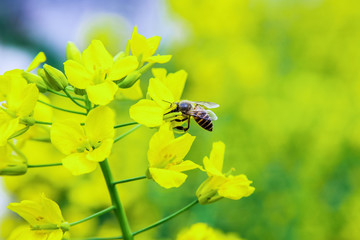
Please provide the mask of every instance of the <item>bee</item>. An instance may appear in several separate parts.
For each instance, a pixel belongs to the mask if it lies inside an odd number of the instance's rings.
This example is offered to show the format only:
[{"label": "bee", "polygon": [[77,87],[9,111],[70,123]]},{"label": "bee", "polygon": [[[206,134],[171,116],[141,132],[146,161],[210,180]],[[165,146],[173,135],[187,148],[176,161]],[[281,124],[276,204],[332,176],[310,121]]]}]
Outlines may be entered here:
[{"label": "bee", "polygon": [[168,114],[174,112],[182,112],[182,119],[175,119],[174,121],[178,122],[182,122],[187,121],[187,127],[179,126],[175,127],[176,129],[181,130],[185,132],[189,129],[190,125],[190,118],[193,117],[196,122],[197,122],[199,126],[208,131],[213,131],[213,126],[212,121],[217,120],[217,117],[213,111],[204,108],[216,108],[220,106],[216,103],[200,101],[195,101],[181,100],[183,101],[172,103],[176,105],[175,109],[174,109],[169,112],[165,114]]}]

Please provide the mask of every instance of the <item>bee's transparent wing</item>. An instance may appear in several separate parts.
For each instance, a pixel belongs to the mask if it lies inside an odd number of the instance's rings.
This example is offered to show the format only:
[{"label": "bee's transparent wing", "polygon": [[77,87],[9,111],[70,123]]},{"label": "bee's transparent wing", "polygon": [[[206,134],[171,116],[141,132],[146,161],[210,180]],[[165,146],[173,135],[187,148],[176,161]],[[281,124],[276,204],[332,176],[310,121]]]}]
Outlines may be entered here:
[{"label": "bee's transparent wing", "polygon": [[207,108],[215,108],[219,107],[219,104],[211,102],[199,101],[192,101],[192,103],[198,104],[206,107]]},{"label": "bee's transparent wing", "polygon": [[212,121],[213,119],[213,121],[218,119],[218,118],[214,112],[210,110],[206,110],[206,112],[209,116]]}]

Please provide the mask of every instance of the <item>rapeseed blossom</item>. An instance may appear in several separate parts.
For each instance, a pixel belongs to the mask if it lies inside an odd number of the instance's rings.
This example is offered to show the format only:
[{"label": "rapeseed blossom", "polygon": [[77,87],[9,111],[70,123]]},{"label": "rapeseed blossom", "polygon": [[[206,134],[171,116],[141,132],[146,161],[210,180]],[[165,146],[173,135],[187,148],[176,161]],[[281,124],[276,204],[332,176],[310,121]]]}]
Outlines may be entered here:
[{"label": "rapeseed blossom", "polygon": [[28,84],[22,76],[22,70],[15,69],[7,72],[3,75],[0,76],[0,101],[3,102],[0,111],[0,146],[4,146],[9,138],[19,133],[27,130],[34,123],[31,117],[34,108],[38,99],[39,91],[35,83]]},{"label": "rapeseed blossom", "polygon": [[61,240],[63,236],[65,231],[69,230],[69,224],[65,222],[60,209],[57,203],[51,200],[42,194],[39,200],[37,201],[24,200],[19,203],[10,203],[8,207],[11,210],[15,212],[27,221],[30,225],[30,227],[20,227],[15,230],[11,235],[8,240],[18,240],[22,239],[35,240]]},{"label": "rapeseed blossom", "polygon": [[154,134],[150,140],[148,153],[147,153],[149,164],[148,172],[150,177],[161,186],[165,188],[169,188],[178,187],[183,184],[187,177],[187,175],[182,172],[201,167],[189,160],[183,161],[190,149],[195,137],[187,133],[177,138],[174,137],[174,133],[170,127],[170,123],[165,123],[159,129],[159,131]]},{"label": "rapeseed blossom", "polygon": [[223,142],[219,141],[220,142],[214,142],[209,159],[206,155],[203,160],[204,166],[209,178],[201,184],[196,193],[198,199],[201,204],[206,204],[211,203],[225,197],[230,199],[237,200],[243,197],[246,197],[250,195],[254,192],[255,188],[249,185],[253,182],[248,180],[246,176],[242,174],[234,176],[229,173],[223,175],[222,170],[224,157],[225,145]]},{"label": "rapeseed blossom", "polygon": [[70,119],[55,122],[51,128],[51,142],[58,150],[67,156],[62,161],[63,165],[70,170],[73,175],[78,175],[91,172],[95,169],[98,163],[104,160],[110,155],[113,143],[114,131],[114,114],[112,110],[105,106],[98,107],[89,112],[83,126],[77,121]]},{"label": "rapeseed blossom", "polygon": [[152,70],[154,77],[149,80],[149,84],[147,94],[150,99],[143,99],[138,102],[130,107],[129,113],[131,118],[139,123],[144,125],[148,127],[154,127],[159,126],[163,123],[164,115],[172,109],[173,105],[172,103],[180,101],[181,96],[186,82],[187,74],[184,70],[177,71],[177,72],[166,75],[166,70],[161,68]]},{"label": "rapeseed blossom", "polygon": [[137,69],[139,65],[136,56],[125,56],[114,59],[112,55],[108,52],[101,41],[97,40],[93,40],[87,49],[85,49],[81,55],[81,58],[77,57],[67,60],[64,64],[64,70],[70,84],[79,89],[85,89],[90,101],[95,104],[102,105],[106,105],[114,99],[114,96],[118,89],[117,84],[113,81],[118,81]]}]

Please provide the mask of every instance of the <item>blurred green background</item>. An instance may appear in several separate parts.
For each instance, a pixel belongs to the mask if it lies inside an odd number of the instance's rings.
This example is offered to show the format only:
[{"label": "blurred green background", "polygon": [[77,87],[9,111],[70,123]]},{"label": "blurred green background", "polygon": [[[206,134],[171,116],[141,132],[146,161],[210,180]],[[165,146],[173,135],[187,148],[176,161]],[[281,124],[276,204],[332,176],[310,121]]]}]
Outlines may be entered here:
[{"label": "blurred green background", "polygon": [[[234,166],[237,172],[246,174],[256,188],[254,194],[238,201],[224,200],[205,206],[197,206],[162,226],[143,235],[136,239],[174,239],[179,230],[196,222],[204,222],[225,232],[234,232],[248,240],[317,239],[360,239],[360,163],[360,2],[355,0],[337,1],[333,0],[211,1],[142,1],[111,3],[127,6],[117,13],[105,11],[91,23],[80,25],[77,43],[84,48],[93,37],[102,39],[114,55],[130,36],[133,25],[138,25],[139,32],[147,37],[159,34],[162,38],[160,53],[173,55],[171,62],[165,66],[170,73],[184,68],[189,74],[183,99],[218,102],[221,107],[215,110],[219,118],[214,124],[214,133],[205,132],[193,121],[189,133],[198,136],[187,158],[199,163],[210,151],[212,142],[222,140],[226,145],[224,172]],[[9,201],[20,201],[43,192],[60,203],[66,220],[75,221],[107,206],[109,200],[99,169],[95,173],[80,177],[72,177],[66,170],[52,169],[54,175],[37,168],[22,177],[3,178]],[[207,176],[197,172],[191,172],[185,184],[179,189],[164,190],[151,181],[141,181],[118,186],[134,230],[139,229],[182,207],[192,200],[196,189]],[[116,144],[111,163],[118,179],[143,175],[147,165],[146,154],[149,139],[155,130],[143,128]],[[64,59],[66,41],[75,36],[69,34],[59,50],[45,39],[31,38],[28,31],[15,31],[5,24],[11,17],[2,15],[0,45],[16,47],[32,54],[43,49],[50,58],[50,63],[61,67]],[[106,215],[98,221],[87,222],[84,226],[72,229],[73,236],[111,236],[118,234],[115,220]],[[39,145],[45,150],[39,155],[29,157],[35,163],[47,163],[49,154],[54,162],[59,161],[61,155],[42,143],[31,143],[24,147],[30,150]],[[118,112],[118,123],[129,122],[128,107],[136,101],[116,101],[112,105]],[[2,218],[1,233],[3,238],[20,220],[8,211]],[[147,83],[145,78],[141,83],[145,92]],[[62,104],[61,99],[51,98],[58,104]],[[109,24],[106,19],[117,24]]]}]

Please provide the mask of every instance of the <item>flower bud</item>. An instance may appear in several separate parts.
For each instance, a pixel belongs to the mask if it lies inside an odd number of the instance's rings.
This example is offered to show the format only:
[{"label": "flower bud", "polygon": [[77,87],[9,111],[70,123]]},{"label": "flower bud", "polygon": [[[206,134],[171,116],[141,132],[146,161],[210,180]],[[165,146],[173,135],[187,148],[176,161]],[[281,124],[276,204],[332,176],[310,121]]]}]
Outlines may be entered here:
[{"label": "flower bud", "polygon": [[84,89],[74,88],[74,93],[78,95],[85,95],[86,94],[86,90]]},{"label": "flower bud", "polygon": [[26,173],[27,171],[27,164],[22,162],[3,162],[5,163],[0,163],[0,175],[6,175],[11,176],[22,175]]},{"label": "flower bud", "polygon": [[217,188],[215,182],[216,184],[216,180],[212,179],[215,177],[210,177],[200,185],[200,186],[196,192],[196,195],[198,199],[200,204],[204,205],[207,204],[212,203],[223,198],[223,197],[218,194]]},{"label": "flower bud", "polygon": [[48,83],[48,85],[56,91],[59,91],[65,89],[65,88],[68,84],[67,78],[65,76],[61,71],[49,65],[45,64],[44,64],[43,68],[45,73],[46,79]]},{"label": "flower bud", "polygon": [[73,42],[69,41],[67,44],[66,49],[66,56],[68,60],[73,60],[78,62],[81,61],[81,54],[79,50]]},{"label": "flower bud", "polygon": [[126,78],[117,85],[121,88],[129,88],[133,86],[139,78],[140,78],[141,74],[139,71],[135,71],[126,76]]},{"label": "flower bud", "polygon": [[43,78],[35,74],[27,72],[23,72],[22,75],[27,81],[29,83],[35,83],[38,88],[40,92],[46,92],[47,90],[47,85],[43,79]]}]

